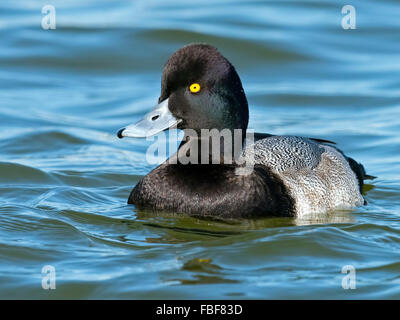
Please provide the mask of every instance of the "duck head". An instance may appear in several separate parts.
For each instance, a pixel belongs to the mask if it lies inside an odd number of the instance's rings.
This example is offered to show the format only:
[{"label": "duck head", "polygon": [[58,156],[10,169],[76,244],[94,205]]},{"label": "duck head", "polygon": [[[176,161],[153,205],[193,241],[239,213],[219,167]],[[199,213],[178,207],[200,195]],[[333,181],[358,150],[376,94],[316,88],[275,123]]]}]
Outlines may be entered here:
[{"label": "duck head", "polygon": [[220,130],[227,129],[242,129],[244,136],[247,128],[249,115],[247,100],[239,77],[234,67],[215,47],[205,44],[191,44],[181,48],[172,55],[166,63],[162,74],[161,91],[158,103],[154,109],[145,115],[143,119],[118,131],[118,137],[133,137],[137,138],[151,136],[169,128],[190,129],[200,132],[201,129],[216,129]]}]

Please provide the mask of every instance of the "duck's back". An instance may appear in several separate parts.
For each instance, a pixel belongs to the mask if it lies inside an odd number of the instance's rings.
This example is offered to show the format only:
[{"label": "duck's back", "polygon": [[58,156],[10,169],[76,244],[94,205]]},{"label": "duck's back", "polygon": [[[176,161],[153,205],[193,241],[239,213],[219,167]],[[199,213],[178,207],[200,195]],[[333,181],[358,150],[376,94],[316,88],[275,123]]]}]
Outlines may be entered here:
[{"label": "duck's back", "polygon": [[362,205],[364,200],[361,194],[362,180],[357,174],[358,166],[363,167],[347,157],[339,150],[332,146],[306,138],[291,136],[272,136],[257,141],[252,145],[247,147],[244,154],[248,161],[252,161],[256,164],[265,165],[281,178],[295,202],[297,216],[303,216],[308,214],[325,212],[334,209],[347,209]]}]

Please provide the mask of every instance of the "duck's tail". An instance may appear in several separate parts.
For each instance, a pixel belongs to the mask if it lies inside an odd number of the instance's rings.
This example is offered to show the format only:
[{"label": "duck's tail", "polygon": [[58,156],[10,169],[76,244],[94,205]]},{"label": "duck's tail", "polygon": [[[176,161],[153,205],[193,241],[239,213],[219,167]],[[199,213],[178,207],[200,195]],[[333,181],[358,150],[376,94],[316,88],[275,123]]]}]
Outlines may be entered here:
[{"label": "duck's tail", "polygon": [[372,180],[378,177],[374,176],[373,176],[366,173],[364,166],[353,159],[349,157],[346,157],[348,161],[351,168],[356,175],[359,182],[360,190],[360,192],[363,192],[364,182],[364,180]]}]

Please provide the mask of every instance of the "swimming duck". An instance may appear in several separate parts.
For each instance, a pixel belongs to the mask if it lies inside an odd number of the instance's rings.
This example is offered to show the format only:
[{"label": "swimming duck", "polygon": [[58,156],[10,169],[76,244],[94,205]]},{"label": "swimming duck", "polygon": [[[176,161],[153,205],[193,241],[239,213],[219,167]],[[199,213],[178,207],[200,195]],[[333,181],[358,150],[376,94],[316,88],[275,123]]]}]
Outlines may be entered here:
[{"label": "swimming duck", "polygon": [[[237,174],[237,170],[241,165],[234,161],[230,163],[226,162],[202,164],[165,161],[139,181],[130,194],[128,202],[140,209],[187,214],[197,216],[223,218],[249,218],[273,216],[299,217],[313,213],[322,214],[335,209],[349,209],[365,204],[362,193],[364,179],[370,178],[361,164],[348,157],[331,142],[326,140],[293,136],[279,136],[263,133],[254,133],[254,143],[245,145],[249,114],[247,99],[240,79],[234,67],[215,47],[205,44],[191,44],[178,49],[166,63],[162,74],[161,91],[157,106],[140,121],[118,131],[118,137],[145,137],[173,127],[184,130],[184,137],[177,152],[191,144],[200,142],[187,131],[198,132],[202,129],[240,129],[242,133],[240,144],[244,147],[240,156],[252,160],[253,168],[249,174]],[[211,157],[206,151],[199,151],[200,156]]]}]

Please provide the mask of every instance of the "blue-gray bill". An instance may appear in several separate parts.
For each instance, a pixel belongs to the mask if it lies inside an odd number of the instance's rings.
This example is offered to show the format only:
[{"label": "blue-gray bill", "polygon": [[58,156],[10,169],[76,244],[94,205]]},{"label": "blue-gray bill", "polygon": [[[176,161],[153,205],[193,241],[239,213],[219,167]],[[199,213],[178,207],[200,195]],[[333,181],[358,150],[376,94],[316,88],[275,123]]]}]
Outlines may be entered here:
[{"label": "blue-gray bill", "polygon": [[128,137],[139,138],[143,138],[147,137],[152,136],[160,132],[170,128],[175,128],[181,120],[176,118],[168,109],[168,98],[159,104],[155,106],[155,108],[144,116],[143,119],[136,123],[128,126],[119,130],[117,134],[119,138]]}]

